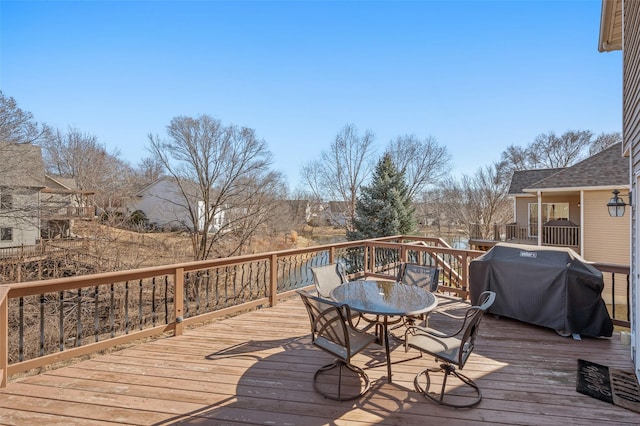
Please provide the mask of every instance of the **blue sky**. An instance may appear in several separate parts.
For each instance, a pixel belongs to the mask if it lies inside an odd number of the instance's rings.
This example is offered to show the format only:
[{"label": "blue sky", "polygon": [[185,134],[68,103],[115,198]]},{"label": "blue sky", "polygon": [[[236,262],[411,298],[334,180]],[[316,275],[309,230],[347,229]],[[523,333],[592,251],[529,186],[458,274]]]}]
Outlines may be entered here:
[{"label": "blue sky", "polygon": [[69,126],[94,135],[110,149],[119,149],[122,158],[134,165],[147,155],[148,133],[163,135],[172,117],[208,114],[224,123],[252,127],[274,153],[274,168],[286,174],[292,190],[298,185],[300,167],[326,150],[344,124],[353,123],[361,132],[372,130],[380,154],[390,139],[407,134],[436,138],[451,154],[454,175],[469,174],[497,159],[508,144],[525,145],[546,131],[590,130],[595,133],[621,131],[622,58],[620,52],[600,53],[596,50],[602,1],[288,1],[18,1],[0,1],[0,89],[41,122],[64,130]]}]

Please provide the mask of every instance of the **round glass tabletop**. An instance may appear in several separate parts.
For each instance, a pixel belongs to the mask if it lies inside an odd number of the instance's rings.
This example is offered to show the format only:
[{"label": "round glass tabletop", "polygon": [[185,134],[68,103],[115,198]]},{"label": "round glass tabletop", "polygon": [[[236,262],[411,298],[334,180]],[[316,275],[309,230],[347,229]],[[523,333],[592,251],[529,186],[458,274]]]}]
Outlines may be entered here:
[{"label": "round glass tabletop", "polygon": [[331,296],[334,300],[348,305],[353,309],[363,313],[382,315],[416,315],[430,311],[437,306],[437,300],[435,296],[421,287],[390,281],[359,280],[343,283],[332,291]]}]

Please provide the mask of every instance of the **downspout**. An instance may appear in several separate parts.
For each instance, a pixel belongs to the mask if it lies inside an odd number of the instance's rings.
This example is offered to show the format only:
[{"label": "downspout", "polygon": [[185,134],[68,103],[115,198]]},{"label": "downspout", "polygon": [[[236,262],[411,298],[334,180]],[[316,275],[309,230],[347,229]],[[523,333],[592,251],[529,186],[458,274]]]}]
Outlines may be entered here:
[{"label": "downspout", "polygon": [[538,246],[542,246],[542,195],[541,191],[537,191],[537,194],[538,220],[537,226],[538,230]]}]

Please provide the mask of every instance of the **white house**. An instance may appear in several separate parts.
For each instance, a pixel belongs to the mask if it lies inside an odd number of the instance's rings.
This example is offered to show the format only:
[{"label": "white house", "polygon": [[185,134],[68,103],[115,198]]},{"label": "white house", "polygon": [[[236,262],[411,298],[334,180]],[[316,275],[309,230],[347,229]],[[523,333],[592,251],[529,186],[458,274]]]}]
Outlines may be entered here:
[{"label": "white house", "polygon": [[[204,226],[205,204],[197,185],[188,183],[179,185],[174,177],[161,177],[138,192],[128,204],[127,209],[129,214],[137,210],[141,211],[145,214],[149,224],[157,227],[169,229],[193,229],[195,224],[200,231]],[[220,210],[214,213],[214,219],[210,231],[216,231],[223,226],[225,217],[224,210]]]}]

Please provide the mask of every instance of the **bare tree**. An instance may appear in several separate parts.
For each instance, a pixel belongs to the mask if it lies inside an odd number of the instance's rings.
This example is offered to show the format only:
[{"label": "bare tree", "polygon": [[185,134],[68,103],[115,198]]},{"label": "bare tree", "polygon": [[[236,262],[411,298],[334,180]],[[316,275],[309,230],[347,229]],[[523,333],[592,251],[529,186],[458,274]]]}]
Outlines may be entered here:
[{"label": "bare tree", "polygon": [[11,97],[6,97],[0,90],[0,141],[11,144],[28,143],[36,143],[43,137],[46,132],[47,128],[34,121],[32,114],[19,108],[15,99]]},{"label": "bare tree", "polygon": [[568,167],[598,152],[615,143],[622,141],[619,133],[600,134],[594,139],[592,131],[584,131],[570,130],[558,136],[553,132],[549,132],[538,135],[531,144],[525,147],[511,145],[502,153],[501,160],[510,171],[519,170]]},{"label": "bare tree", "polygon": [[148,183],[152,182],[160,178],[164,172],[164,168],[161,162],[157,158],[151,157],[146,157],[141,160],[138,164],[135,170],[136,175],[142,180]]},{"label": "bare tree", "polygon": [[408,187],[408,195],[410,199],[415,199],[418,195],[426,190],[427,186],[437,184],[441,179],[447,175],[450,162],[450,156],[445,146],[440,146],[437,142],[435,138],[430,136],[422,140],[414,135],[406,135],[398,137],[390,142],[387,148],[387,152],[391,155],[392,160],[399,172],[403,174]]},{"label": "bare tree", "polygon": [[95,191],[95,202],[98,207],[108,211],[121,206],[123,197],[127,194],[131,184],[132,170],[130,166],[119,158],[119,154],[117,150],[109,152],[103,144],[99,143],[96,136],[81,131],[70,127],[65,132],[58,129],[51,132],[43,142],[45,164],[48,173],[56,175],[75,179],[79,189],[85,191]]},{"label": "bare tree", "polygon": [[520,170],[525,170],[537,168],[530,156],[526,148],[514,145],[510,145],[501,155],[501,160],[511,171]]},{"label": "bare tree", "polygon": [[444,208],[455,222],[467,226],[467,231],[470,235],[470,227],[472,223],[479,224],[482,238],[489,238],[492,231],[493,224],[507,219],[511,213],[511,204],[507,199],[509,180],[505,175],[508,170],[503,162],[495,162],[488,166],[478,169],[473,176],[464,175],[458,180],[451,178],[444,183],[440,201]]},{"label": "bare tree", "polygon": [[[238,253],[267,219],[271,203],[283,192],[284,185],[280,176],[270,171],[271,155],[264,140],[258,139],[253,129],[233,126],[223,126],[221,122],[207,115],[202,115],[196,118],[182,116],[174,118],[167,127],[168,138],[162,139],[158,136],[149,136],[150,150],[174,181],[181,195],[180,200],[167,199],[167,203],[175,203],[185,212],[184,226],[189,230],[195,259],[205,259],[212,255],[229,255]],[[220,253],[224,246],[222,242],[230,246],[223,249],[226,253]],[[226,219],[220,221],[222,213]]]},{"label": "bare tree", "polygon": [[[317,198],[329,201],[338,201],[343,206],[339,212],[332,211],[333,223],[344,228],[348,231],[352,231],[357,198],[361,187],[366,181],[373,169],[374,137],[373,132],[367,131],[361,136],[354,125],[348,124],[341,129],[337,135],[328,152],[322,152],[320,159],[309,163],[303,166],[301,175],[306,184]],[[346,220],[339,220],[335,214],[345,215]]]},{"label": "bare tree", "polygon": [[556,136],[554,132],[550,132],[537,136],[529,148],[529,155],[532,159],[534,163],[540,166],[540,168],[560,168],[569,166],[585,158],[586,156],[586,151],[591,144],[592,132],[588,131],[576,131],[568,130],[560,136]]},{"label": "bare tree", "polygon": [[622,142],[622,136],[620,132],[605,133],[603,132],[596,136],[591,145],[589,151],[590,156],[602,151],[611,146],[617,143]]}]

